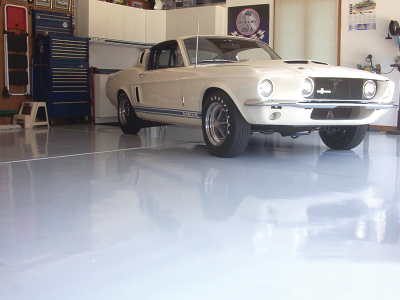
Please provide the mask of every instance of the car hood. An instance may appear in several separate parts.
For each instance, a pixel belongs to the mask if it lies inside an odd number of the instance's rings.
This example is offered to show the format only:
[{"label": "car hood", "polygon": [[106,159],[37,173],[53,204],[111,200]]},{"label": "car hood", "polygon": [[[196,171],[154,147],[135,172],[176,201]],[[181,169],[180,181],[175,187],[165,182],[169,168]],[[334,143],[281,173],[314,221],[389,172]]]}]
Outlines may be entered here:
[{"label": "car hood", "polygon": [[286,76],[284,75],[315,77],[324,77],[347,78],[360,78],[382,80],[387,80],[384,77],[377,74],[361,70],[342,67],[332,66],[321,62],[306,60],[267,60],[265,61],[249,61],[231,64],[222,64],[216,66],[219,67],[227,67],[228,65],[234,67],[246,66],[251,67],[259,72],[270,73],[274,76]]}]

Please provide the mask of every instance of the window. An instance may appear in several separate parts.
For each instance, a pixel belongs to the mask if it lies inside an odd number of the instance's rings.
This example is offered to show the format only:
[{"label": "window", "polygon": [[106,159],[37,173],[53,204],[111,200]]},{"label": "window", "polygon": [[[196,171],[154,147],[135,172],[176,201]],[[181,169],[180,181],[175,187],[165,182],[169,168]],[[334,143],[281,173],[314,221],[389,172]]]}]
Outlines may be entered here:
[{"label": "window", "polygon": [[322,61],[335,65],[337,64],[338,32],[338,12],[339,0],[277,0],[275,7],[275,23],[274,48],[283,59],[310,59]]},{"label": "window", "polygon": [[148,65],[148,70],[155,70],[160,69],[180,67],[184,65],[183,62],[181,53],[178,45],[176,41],[169,41],[164,43],[163,43],[152,48],[150,52],[149,64]]},{"label": "window", "polygon": [[[279,59],[279,57],[270,49],[268,45],[262,42],[254,40],[249,40],[234,38],[204,37],[199,37],[197,59],[197,63],[213,63],[236,62],[248,60],[264,60]],[[197,38],[189,38],[184,41],[191,65],[196,63],[196,56]]]}]

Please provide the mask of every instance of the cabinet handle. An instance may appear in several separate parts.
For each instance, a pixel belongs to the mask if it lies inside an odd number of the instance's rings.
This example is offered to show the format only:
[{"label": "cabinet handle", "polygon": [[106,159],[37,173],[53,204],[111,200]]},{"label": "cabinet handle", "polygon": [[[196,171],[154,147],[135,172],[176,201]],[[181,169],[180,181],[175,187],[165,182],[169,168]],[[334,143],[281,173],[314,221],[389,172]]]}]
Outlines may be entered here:
[{"label": "cabinet handle", "polygon": [[141,73],[140,76],[142,78],[146,76],[148,74],[146,73]]}]

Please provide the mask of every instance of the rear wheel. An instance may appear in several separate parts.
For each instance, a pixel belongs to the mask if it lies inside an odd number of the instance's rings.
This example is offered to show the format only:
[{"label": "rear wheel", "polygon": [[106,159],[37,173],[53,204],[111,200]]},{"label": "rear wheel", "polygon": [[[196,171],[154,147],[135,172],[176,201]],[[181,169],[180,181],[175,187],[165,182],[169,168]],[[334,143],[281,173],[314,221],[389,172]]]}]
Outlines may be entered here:
[{"label": "rear wheel", "polygon": [[247,147],[249,140],[251,126],[243,117],[230,97],[225,93],[221,91],[215,91],[208,96],[203,107],[202,122],[203,135],[207,148],[212,155],[220,157],[233,157],[242,153]]},{"label": "rear wheel", "polygon": [[352,149],[356,147],[361,143],[364,138],[368,128],[368,125],[361,125],[357,126],[346,126],[328,127],[324,130],[319,131],[320,136],[325,145],[332,149],[341,150],[348,150]]},{"label": "rear wheel", "polygon": [[135,134],[139,132],[142,126],[142,120],[137,116],[129,99],[125,92],[121,92],[118,97],[118,114],[119,124],[121,129],[124,133],[131,134]]}]

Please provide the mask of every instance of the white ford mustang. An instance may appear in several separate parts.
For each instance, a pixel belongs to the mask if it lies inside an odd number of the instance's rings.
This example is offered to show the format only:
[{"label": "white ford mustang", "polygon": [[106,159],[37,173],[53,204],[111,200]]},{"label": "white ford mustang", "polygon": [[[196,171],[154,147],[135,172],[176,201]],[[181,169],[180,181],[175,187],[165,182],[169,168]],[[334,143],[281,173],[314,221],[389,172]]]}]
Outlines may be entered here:
[{"label": "white ford mustang", "polygon": [[232,157],[240,154],[246,149],[250,135],[254,132],[268,133],[278,132],[283,136],[291,136],[318,131],[323,142],[332,149],[352,149],[361,143],[366,133],[368,125],[382,117],[388,109],[396,106],[392,101],[395,84],[382,76],[369,72],[332,66],[322,62],[305,60],[283,60],[265,43],[255,40],[230,36],[189,36],[163,42],[154,46],[141,54],[136,65],[131,68],[109,75],[106,86],[106,93],[112,104],[117,107],[120,126],[123,132],[133,134],[140,130],[146,120],[171,124],[201,126],[207,148],[213,156]]}]

